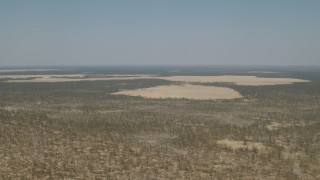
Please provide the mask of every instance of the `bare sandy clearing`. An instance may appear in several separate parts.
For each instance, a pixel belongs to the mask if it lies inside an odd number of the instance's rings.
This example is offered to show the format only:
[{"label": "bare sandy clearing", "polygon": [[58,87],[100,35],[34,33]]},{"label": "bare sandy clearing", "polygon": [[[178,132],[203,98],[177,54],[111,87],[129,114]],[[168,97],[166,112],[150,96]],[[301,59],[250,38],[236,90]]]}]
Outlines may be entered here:
[{"label": "bare sandy clearing", "polygon": [[184,85],[178,85],[164,86],[160,86],[142,89],[128,90],[117,92],[112,94],[117,95],[140,96],[142,96],[140,97],[157,99],[172,98],[177,98],[196,99],[200,100],[213,99],[230,99],[241,98],[242,96],[236,91],[232,89],[223,87],[202,86],[198,85],[193,85],[188,84]]},{"label": "bare sandy clearing", "polygon": [[212,83],[234,83],[238,85],[261,86],[259,85],[273,85],[286,84],[290,84],[298,82],[311,82],[307,80],[306,80],[290,78],[265,78],[253,76],[231,76],[225,75],[223,76],[179,76],[163,77],[159,77],[157,78],[166,80],[175,81],[193,82]]},{"label": "bare sandy clearing", "polygon": [[122,79],[126,80],[127,79],[131,79],[128,77],[85,77],[88,75],[84,74],[71,74],[69,75],[10,75],[0,76],[0,79],[10,79],[5,82],[68,82],[85,81],[89,81],[108,80],[115,80]]},{"label": "bare sandy clearing", "polygon": [[266,146],[259,142],[248,142],[244,143],[243,141],[239,141],[224,139],[222,140],[218,140],[217,143],[220,146],[229,148],[233,150],[237,150],[244,149],[253,150],[255,149],[262,153],[264,153],[268,152],[268,148]]},{"label": "bare sandy clearing", "polygon": [[273,130],[277,130],[281,128],[287,128],[297,126],[301,127],[311,125],[314,123],[309,123],[311,122],[307,123],[303,122],[297,123],[287,124],[289,123],[281,123],[283,124],[276,122],[271,122],[269,125],[265,126],[268,130],[272,131]]},{"label": "bare sandy clearing", "polygon": [[54,77],[50,77],[46,76],[48,77],[38,77],[33,79],[29,79],[21,80],[22,79],[16,80],[8,80],[5,82],[72,82],[85,81],[89,81],[114,80],[129,80],[140,79],[142,78],[132,77],[79,77],[75,78],[69,77],[67,78],[58,76]]},{"label": "bare sandy clearing", "polygon": [[6,107],[2,108],[1,109],[11,112],[16,112],[20,109],[22,109],[20,107],[12,106],[4,106]]},{"label": "bare sandy clearing", "polygon": [[[63,82],[86,81],[111,80],[125,80],[148,79],[159,79],[171,81],[191,82],[210,83],[234,83],[237,85],[245,85],[252,86],[269,85],[290,84],[300,82],[311,82],[308,80],[297,79],[291,78],[265,78],[253,76],[226,76],[228,75],[222,76],[171,76],[165,77],[150,75],[143,74],[129,75],[131,74],[125,75],[108,75],[108,77],[104,77],[100,75],[97,78],[95,75],[77,74],[72,74],[68,75],[10,75],[0,76],[0,79],[7,78],[11,79],[6,82]],[[24,79],[22,78],[34,78],[32,79]],[[19,80],[16,79],[19,78]]]},{"label": "bare sandy clearing", "polygon": [[116,113],[121,113],[125,111],[123,110],[99,110],[101,111],[97,111],[102,114]]},{"label": "bare sandy clearing", "polygon": [[129,80],[150,78],[152,78],[147,75],[141,75],[143,74],[137,75],[107,75],[77,74],[71,74],[67,75],[5,75],[1,76],[0,74],[0,79],[10,79],[5,82],[68,82],[87,81],[110,80]]},{"label": "bare sandy clearing", "polygon": [[265,127],[267,128],[267,129],[271,131],[272,130],[276,130],[280,128],[290,127],[292,125],[286,124],[281,124],[277,122],[273,122]]}]

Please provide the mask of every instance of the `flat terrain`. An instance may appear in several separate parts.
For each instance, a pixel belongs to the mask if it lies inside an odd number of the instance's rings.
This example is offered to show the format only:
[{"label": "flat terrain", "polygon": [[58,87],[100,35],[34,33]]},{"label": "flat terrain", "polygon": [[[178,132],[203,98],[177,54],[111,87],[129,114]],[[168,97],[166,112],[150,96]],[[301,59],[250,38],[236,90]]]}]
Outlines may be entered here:
[{"label": "flat terrain", "polygon": [[217,141],[217,145],[218,145],[225,148],[229,148],[233,150],[238,150],[257,151],[259,153],[268,153],[268,148],[266,146],[259,142],[249,142],[237,141],[225,139],[222,139]]},{"label": "flat terrain", "polygon": [[127,80],[159,79],[171,81],[189,82],[212,83],[233,83],[237,85],[259,86],[262,85],[273,85],[290,84],[302,82],[311,82],[307,80],[292,78],[270,78],[251,76],[234,76],[230,75],[216,76],[166,76],[144,75],[139,74],[137,75],[132,75],[128,74],[120,75],[109,75],[109,76],[86,74],[70,74],[68,75],[0,75],[0,79],[7,79],[7,82],[67,82],[86,81],[109,80]]},{"label": "flat terrain", "polygon": [[236,91],[230,88],[223,87],[205,86],[185,84],[186,85],[176,85],[158,86],[149,88],[130,90],[128,90],[120,91],[112,94],[119,95],[138,96],[148,98],[158,99],[173,98],[182,99],[180,98],[191,99],[195,99],[199,100],[230,99],[241,98],[242,96]]},{"label": "flat terrain", "polygon": [[[276,67],[272,68],[252,67],[80,67],[67,68],[71,70],[56,71],[14,72],[1,72],[0,80],[0,179],[168,179],[253,179],[320,179],[320,69],[312,68]],[[130,96],[116,95],[130,92]],[[208,99],[209,95],[220,97]],[[154,98],[139,97],[146,95]]]},{"label": "flat terrain", "polygon": [[308,82],[310,81],[306,80],[291,78],[265,78],[253,76],[239,76],[226,75],[222,76],[181,76],[161,77],[161,79],[162,79],[174,81],[195,82],[210,83],[234,83],[238,85],[258,86],[263,85],[271,85],[290,84],[300,82]]}]

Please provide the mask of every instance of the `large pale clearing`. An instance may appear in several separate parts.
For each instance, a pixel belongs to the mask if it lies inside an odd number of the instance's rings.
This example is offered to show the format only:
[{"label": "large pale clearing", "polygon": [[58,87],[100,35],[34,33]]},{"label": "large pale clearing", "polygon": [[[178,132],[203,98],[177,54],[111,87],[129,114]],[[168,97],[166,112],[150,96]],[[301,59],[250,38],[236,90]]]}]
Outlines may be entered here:
[{"label": "large pale clearing", "polygon": [[184,85],[166,85],[148,88],[131,90],[126,90],[113,93],[115,95],[119,95],[138,96],[146,98],[158,99],[173,98],[198,99],[197,100],[221,99],[229,99],[242,98],[241,94],[234,90],[230,88],[220,87],[208,86],[194,85],[186,84]]},{"label": "large pale clearing", "polygon": [[[71,75],[14,75],[0,76],[0,80],[1,79],[7,78],[6,82],[62,82],[85,81],[112,80],[124,80],[147,79],[159,79],[171,81],[189,82],[212,83],[233,83],[237,85],[257,86],[268,85],[274,85],[289,84],[305,82],[311,82],[308,80],[299,79],[291,78],[268,78],[252,76],[234,76],[230,75],[216,76],[167,76],[145,75],[140,74],[136,75],[97,75],[75,74]],[[20,79],[22,78],[33,78],[31,79]]]},{"label": "large pale clearing", "polygon": [[252,76],[240,76],[225,75],[221,76],[176,76],[164,77],[160,77],[160,79],[163,79],[173,81],[193,82],[210,83],[234,83],[237,85],[260,86],[263,85],[274,85],[287,84],[291,84],[299,82],[310,82],[309,80],[305,80],[292,78],[268,78]]}]

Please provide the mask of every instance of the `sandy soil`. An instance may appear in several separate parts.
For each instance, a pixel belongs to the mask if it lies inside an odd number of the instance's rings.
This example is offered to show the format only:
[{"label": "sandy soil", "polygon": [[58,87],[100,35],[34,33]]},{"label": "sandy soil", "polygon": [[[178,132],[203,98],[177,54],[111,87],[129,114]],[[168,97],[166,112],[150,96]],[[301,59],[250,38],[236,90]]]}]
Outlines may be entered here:
[{"label": "sandy soil", "polygon": [[230,88],[221,87],[205,86],[185,84],[185,85],[158,86],[149,88],[130,90],[126,90],[114,93],[113,94],[117,95],[140,96],[146,98],[160,99],[169,98],[175,98],[196,99],[200,100],[211,99],[230,99],[241,98],[242,96],[236,91]]},{"label": "sandy soil", "polygon": [[[129,80],[151,78],[149,75],[145,75],[141,74],[137,75],[92,75],[90,74],[89,76],[94,76],[92,77],[84,77],[88,75],[89,74],[71,74],[67,75],[0,75],[0,79],[10,79],[5,82],[67,82],[84,81],[88,81],[109,80]],[[104,77],[107,76],[109,77]],[[31,78],[33,79],[28,79]]]},{"label": "sandy soil", "polygon": [[298,82],[311,82],[307,80],[288,78],[265,78],[253,76],[230,76],[226,75],[224,76],[178,76],[164,77],[160,77],[158,78],[173,81],[195,82],[210,83],[219,83],[217,82],[226,83],[234,83],[238,85],[258,86],[263,85],[271,85],[286,84],[290,84]]},{"label": "sandy soil", "polygon": [[276,122],[270,122],[272,123],[266,126],[265,126],[268,130],[272,131],[270,130],[277,130],[281,128],[286,128],[294,126],[298,126],[302,127],[304,126],[311,125],[313,124],[307,123],[302,123],[304,122],[288,124],[289,123],[281,123],[283,124]]},{"label": "sandy soil", "polygon": [[[221,76],[171,76],[165,77],[150,75],[109,75],[113,77],[85,77],[85,74],[71,74],[69,75],[12,75],[0,76],[0,78],[11,78],[11,80],[7,80],[7,82],[63,82],[82,81],[86,81],[109,80],[123,80],[146,79],[159,79],[171,81],[189,82],[212,83],[233,83],[237,85],[259,86],[264,85],[269,85],[290,84],[300,82],[311,82],[307,80],[288,78],[265,78],[253,76],[227,76],[229,75]],[[20,78],[34,78],[32,79],[26,79],[24,80]],[[69,78],[63,78],[67,76]],[[19,80],[16,79],[19,78]]]},{"label": "sandy soil", "polygon": [[102,114],[115,113],[121,113],[125,111],[123,110],[100,110],[102,111],[97,111]]},{"label": "sandy soil", "polygon": [[82,77],[73,78],[70,76],[67,78],[59,76],[54,77],[46,76],[44,77],[37,77],[33,79],[29,79],[21,80],[23,79],[15,80],[8,80],[5,82],[70,82],[87,81],[91,81],[108,80],[128,80],[141,79],[143,78],[131,77],[86,77],[80,78]]},{"label": "sandy soil", "polygon": [[290,125],[286,124],[281,124],[277,122],[273,122],[265,127],[269,130],[276,130],[280,128],[290,127]]},{"label": "sandy soil", "polygon": [[266,146],[259,142],[246,142],[246,144],[245,145],[243,141],[239,141],[224,139],[217,141],[217,144],[222,147],[226,147],[231,149],[234,150],[244,149],[253,150],[255,149],[262,153],[264,153],[268,151],[268,148]]}]

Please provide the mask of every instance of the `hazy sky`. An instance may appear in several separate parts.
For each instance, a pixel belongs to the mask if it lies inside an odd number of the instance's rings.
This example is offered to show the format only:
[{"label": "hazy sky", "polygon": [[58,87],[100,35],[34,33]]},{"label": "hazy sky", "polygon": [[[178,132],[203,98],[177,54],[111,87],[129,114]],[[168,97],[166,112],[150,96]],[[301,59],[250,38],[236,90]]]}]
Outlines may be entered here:
[{"label": "hazy sky", "polygon": [[169,65],[207,65],[237,65],[241,64],[250,65],[320,65],[320,0],[192,0],[67,0],[0,0],[0,66],[21,65]]}]

